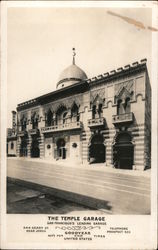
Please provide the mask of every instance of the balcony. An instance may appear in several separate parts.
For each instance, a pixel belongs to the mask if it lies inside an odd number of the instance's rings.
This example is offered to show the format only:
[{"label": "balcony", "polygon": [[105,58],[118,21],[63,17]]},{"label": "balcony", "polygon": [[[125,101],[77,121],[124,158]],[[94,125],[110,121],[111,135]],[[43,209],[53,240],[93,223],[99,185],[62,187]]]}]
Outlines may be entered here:
[{"label": "balcony", "polygon": [[13,134],[8,134],[7,137],[8,139],[12,139],[17,137],[17,134],[15,133],[11,133]]},{"label": "balcony", "polygon": [[105,118],[101,117],[102,118],[98,118],[90,119],[88,121],[88,127],[89,127],[92,128],[90,127],[104,126],[105,122]]},{"label": "balcony", "polygon": [[17,136],[16,130],[14,129],[7,129],[7,138],[13,138]]},{"label": "balcony", "polygon": [[133,112],[129,112],[131,113],[117,115],[113,115],[112,120],[113,124],[117,124],[128,123],[133,122]]},{"label": "balcony", "polygon": [[18,136],[22,137],[27,135],[27,131],[25,129],[24,131],[20,131],[18,132]]},{"label": "balcony", "polygon": [[29,129],[29,131],[28,131],[30,135],[35,135],[39,133],[39,129],[37,128],[33,129]]},{"label": "balcony", "polygon": [[62,131],[69,130],[80,129],[82,128],[82,124],[79,120],[78,122],[76,122],[61,124],[52,126],[46,127],[41,128],[41,132],[44,133],[53,132]]}]

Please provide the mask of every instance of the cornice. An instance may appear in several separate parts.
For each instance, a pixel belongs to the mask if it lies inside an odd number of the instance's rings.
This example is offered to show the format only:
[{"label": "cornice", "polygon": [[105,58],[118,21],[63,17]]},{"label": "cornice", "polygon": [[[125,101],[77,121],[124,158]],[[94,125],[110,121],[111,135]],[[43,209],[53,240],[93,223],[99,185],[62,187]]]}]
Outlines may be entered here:
[{"label": "cornice", "polygon": [[147,59],[143,59],[139,62],[135,62],[130,65],[131,64],[126,65],[115,70],[115,69],[105,73],[89,79],[74,84],[54,91],[36,98],[27,101],[22,103],[18,104],[17,109],[17,111],[21,111],[39,105],[47,104],[47,103],[75,94],[82,93],[88,91],[93,85],[101,83],[106,83],[115,80],[124,76],[131,75],[137,72],[140,72],[147,69],[146,65]]}]

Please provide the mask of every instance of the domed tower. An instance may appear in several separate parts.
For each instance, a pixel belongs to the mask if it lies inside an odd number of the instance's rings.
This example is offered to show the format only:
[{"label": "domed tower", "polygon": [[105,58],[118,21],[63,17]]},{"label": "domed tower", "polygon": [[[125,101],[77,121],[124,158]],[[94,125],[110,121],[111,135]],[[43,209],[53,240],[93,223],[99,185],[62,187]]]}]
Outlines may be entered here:
[{"label": "domed tower", "polygon": [[72,65],[71,65],[62,71],[59,77],[56,87],[58,89],[69,86],[84,80],[87,79],[87,76],[85,72],[75,64],[75,54],[76,56],[75,48],[73,48],[73,60]]}]

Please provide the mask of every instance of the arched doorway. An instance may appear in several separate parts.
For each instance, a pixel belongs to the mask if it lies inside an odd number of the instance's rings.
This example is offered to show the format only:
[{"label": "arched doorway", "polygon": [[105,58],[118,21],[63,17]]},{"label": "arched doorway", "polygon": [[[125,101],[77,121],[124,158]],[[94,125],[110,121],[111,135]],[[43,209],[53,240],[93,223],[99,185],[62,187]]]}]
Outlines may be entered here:
[{"label": "arched doorway", "polygon": [[127,169],[132,169],[133,163],[134,152],[134,148],[132,143],[131,140],[131,136],[127,133],[121,133],[117,136],[115,145],[113,147],[113,157],[114,165],[116,168]]},{"label": "arched doorway", "polygon": [[32,140],[31,149],[31,157],[34,157],[32,158],[36,157],[40,157],[40,155],[39,142],[37,138],[33,138]]},{"label": "arched doorway", "polygon": [[63,138],[59,138],[61,139],[58,139],[57,144],[57,157],[60,159],[66,159],[66,151],[65,144],[66,144],[64,139]]},{"label": "arched doorway", "polygon": [[101,163],[105,162],[105,150],[104,139],[102,135],[98,134],[99,135],[94,135],[91,140],[91,143],[89,149],[89,157],[90,163]]},{"label": "arched doorway", "polygon": [[27,139],[26,138],[22,138],[21,140],[20,151],[20,156],[22,157],[27,156]]}]

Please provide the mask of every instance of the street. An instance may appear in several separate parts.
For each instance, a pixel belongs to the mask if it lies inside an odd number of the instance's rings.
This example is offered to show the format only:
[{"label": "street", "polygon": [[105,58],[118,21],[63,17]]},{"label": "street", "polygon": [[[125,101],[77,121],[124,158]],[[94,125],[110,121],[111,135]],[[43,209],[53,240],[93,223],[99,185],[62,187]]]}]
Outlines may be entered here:
[{"label": "street", "polygon": [[18,179],[52,188],[52,196],[54,192],[56,197],[64,198],[83,205],[104,211],[111,214],[150,214],[150,178],[144,176],[121,173],[116,170],[113,172],[103,171],[95,168],[91,165],[85,168],[62,166],[37,161],[13,159],[8,159],[8,175],[9,177]]},{"label": "street", "polygon": [[95,213],[96,214],[103,214],[104,212],[97,210],[92,209],[83,205],[79,205],[79,204],[56,197],[49,194],[46,194],[30,188],[22,186],[21,184],[8,180],[7,183],[7,213],[17,214],[21,213],[26,214],[72,214],[76,212],[80,212],[81,213],[85,211],[91,214]]}]

